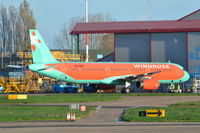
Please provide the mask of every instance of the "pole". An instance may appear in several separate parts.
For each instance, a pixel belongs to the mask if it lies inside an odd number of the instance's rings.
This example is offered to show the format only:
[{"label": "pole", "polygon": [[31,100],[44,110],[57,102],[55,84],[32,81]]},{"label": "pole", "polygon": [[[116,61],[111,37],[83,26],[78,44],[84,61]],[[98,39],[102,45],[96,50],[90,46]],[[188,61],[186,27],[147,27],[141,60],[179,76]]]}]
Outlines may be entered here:
[{"label": "pole", "polygon": [[74,38],[72,34],[71,36],[71,42],[72,54],[74,54]]},{"label": "pole", "polygon": [[[86,62],[88,62],[89,58],[88,60],[89,55],[89,51],[88,42],[88,35],[86,32]],[[86,6],[85,11],[85,15],[86,23],[88,23],[88,0],[86,0],[85,3],[85,8]]]},{"label": "pole", "polygon": [[2,70],[3,68],[4,64],[3,66],[4,60],[4,49],[3,51],[4,47],[3,43],[2,43],[1,56],[2,57],[1,64],[2,62],[1,66]]},{"label": "pole", "polygon": [[77,34],[77,53],[80,54],[80,41],[79,34]]},{"label": "pole", "polygon": [[88,0],[86,0],[86,9],[85,14],[86,12],[85,16],[86,14],[85,19],[86,17],[86,24],[88,21]]},{"label": "pole", "polygon": [[147,2],[147,21],[150,20],[151,16],[151,1],[149,0]]}]

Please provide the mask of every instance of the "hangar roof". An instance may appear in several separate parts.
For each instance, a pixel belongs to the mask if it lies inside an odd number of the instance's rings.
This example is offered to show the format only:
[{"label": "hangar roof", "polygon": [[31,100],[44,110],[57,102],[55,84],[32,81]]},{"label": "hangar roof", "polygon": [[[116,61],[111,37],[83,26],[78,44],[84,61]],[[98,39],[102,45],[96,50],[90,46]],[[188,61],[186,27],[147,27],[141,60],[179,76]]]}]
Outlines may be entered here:
[{"label": "hangar roof", "polygon": [[81,23],[77,23],[74,27],[71,32],[71,34],[76,34],[95,33],[139,33],[158,32],[185,32],[189,31],[192,32],[196,31],[200,31],[200,20],[182,20],[180,21],[130,21],[122,22],[124,21],[118,22],[97,22]]}]

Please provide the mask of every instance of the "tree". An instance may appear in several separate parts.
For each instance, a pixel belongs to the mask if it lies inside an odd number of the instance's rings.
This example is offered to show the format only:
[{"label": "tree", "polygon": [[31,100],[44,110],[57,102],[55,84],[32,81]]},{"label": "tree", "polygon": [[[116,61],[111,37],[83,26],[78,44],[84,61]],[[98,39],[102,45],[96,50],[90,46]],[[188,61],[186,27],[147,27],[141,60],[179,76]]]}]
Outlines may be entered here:
[{"label": "tree", "polygon": [[78,16],[71,18],[70,22],[67,24],[68,23],[64,24],[63,25],[59,34],[60,35],[55,36],[54,39],[54,44],[57,48],[64,49],[70,49],[71,47],[71,39],[70,32],[77,22],[83,22],[84,18],[79,16]]},{"label": "tree", "polygon": [[105,49],[114,50],[114,34],[105,34],[102,38],[101,45],[101,49]]},{"label": "tree", "polygon": [[0,9],[0,36],[1,52],[9,52],[26,51],[30,51],[30,42],[28,30],[36,27],[36,21],[33,15],[33,13],[29,6],[29,5],[26,0],[24,0],[21,4],[19,10],[13,6],[10,6],[8,9],[1,4]]},{"label": "tree", "polygon": [[16,36],[17,32],[17,27],[16,29],[17,25],[18,18],[19,16],[18,15],[18,11],[17,10],[14,6],[10,6],[9,9],[10,23],[10,31],[11,29],[10,36],[10,43],[13,54],[15,51],[16,46],[15,45],[17,44],[17,40]]},{"label": "tree", "polygon": [[19,12],[22,22],[23,26],[20,28],[22,29],[18,28],[21,30],[22,36],[22,43],[24,46],[23,52],[24,51],[30,51],[30,44],[29,46],[30,42],[29,33],[28,34],[29,29],[35,29],[36,27],[36,21],[33,15],[33,13],[32,9],[30,9],[28,2],[25,0],[21,3],[20,7]]},{"label": "tree", "polygon": [[[72,29],[75,25],[76,23],[81,22],[85,22],[85,18],[80,16],[72,17],[68,24],[64,24],[59,35],[54,38],[54,42],[55,46],[59,46],[59,48],[71,49],[71,42],[70,33]],[[111,50],[114,43],[113,42],[115,41],[108,41],[112,43],[109,44],[107,42],[107,45],[113,45],[109,47],[105,45],[105,40],[113,40],[112,35],[106,34],[89,34],[89,48],[92,49],[107,48],[111,48]],[[89,22],[99,22],[114,21],[114,19],[112,19],[110,15],[106,14],[98,13],[99,14],[95,14],[89,15]],[[80,35],[80,47],[81,49],[85,49],[85,35]],[[104,44],[101,46],[102,42]],[[76,42],[75,43],[76,45]]]},{"label": "tree", "polygon": [[7,13],[7,9],[2,5],[1,4],[0,13],[0,27],[1,33],[0,31],[1,35],[1,40],[0,38],[2,46],[2,50],[0,51],[5,52],[6,52],[10,50],[10,42],[9,44],[10,40],[9,41],[10,33],[10,29],[11,31],[10,26],[10,21]]}]

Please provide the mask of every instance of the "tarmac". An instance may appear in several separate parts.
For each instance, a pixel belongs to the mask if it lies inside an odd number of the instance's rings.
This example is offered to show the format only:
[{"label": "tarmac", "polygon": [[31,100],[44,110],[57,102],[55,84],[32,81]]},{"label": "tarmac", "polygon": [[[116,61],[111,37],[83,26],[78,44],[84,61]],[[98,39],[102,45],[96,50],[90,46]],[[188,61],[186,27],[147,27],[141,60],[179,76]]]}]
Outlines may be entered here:
[{"label": "tarmac", "polygon": [[[73,122],[59,121],[49,121],[15,122],[0,122],[0,133],[11,133],[15,132],[26,133],[38,133],[42,132],[43,133],[47,132],[49,133],[53,133],[57,132],[62,133],[66,132],[83,133],[89,132],[94,133],[134,133],[162,133],[160,132],[170,133],[174,132],[179,133],[200,133],[200,122],[126,122],[120,121],[120,117],[124,110],[124,109],[132,107],[151,106],[166,106],[173,103],[182,102],[200,101],[200,96],[126,96],[123,100],[106,102],[101,102],[79,103],[82,105],[97,106],[97,111],[91,116],[85,119]],[[58,106],[64,106],[70,104],[62,103],[57,104],[18,104],[23,106],[32,105],[39,105],[43,106],[47,105]]]}]

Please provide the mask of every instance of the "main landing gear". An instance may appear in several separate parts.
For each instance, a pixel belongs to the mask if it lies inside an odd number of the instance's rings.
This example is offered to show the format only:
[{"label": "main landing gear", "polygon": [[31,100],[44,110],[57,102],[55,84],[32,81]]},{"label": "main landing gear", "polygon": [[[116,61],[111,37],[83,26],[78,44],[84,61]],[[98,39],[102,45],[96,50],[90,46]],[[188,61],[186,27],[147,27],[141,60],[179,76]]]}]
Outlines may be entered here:
[{"label": "main landing gear", "polygon": [[121,93],[130,93],[131,91],[131,83],[127,81],[126,80],[125,84],[121,89]]}]

